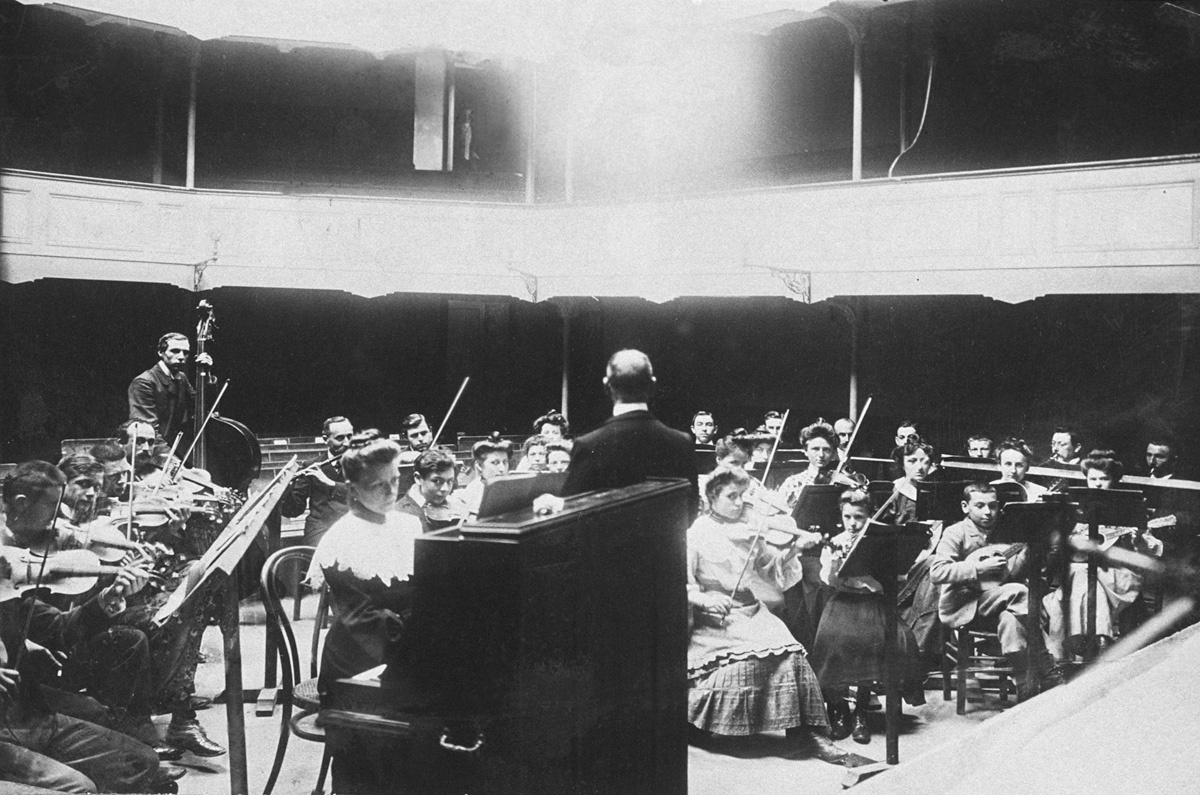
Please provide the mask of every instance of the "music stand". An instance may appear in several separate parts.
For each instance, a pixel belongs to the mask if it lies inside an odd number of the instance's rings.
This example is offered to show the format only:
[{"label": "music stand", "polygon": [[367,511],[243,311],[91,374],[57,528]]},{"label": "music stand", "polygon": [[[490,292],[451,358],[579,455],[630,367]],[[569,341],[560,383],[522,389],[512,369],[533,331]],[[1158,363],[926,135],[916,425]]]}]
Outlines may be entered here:
[{"label": "music stand", "polygon": [[1026,489],[1022,484],[1011,481],[998,481],[990,484],[995,488],[998,501],[1001,507],[1011,503],[1028,501],[1028,494]]},{"label": "music stand", "polygon": [[916,482],[918,496],[916,512],[918,521],[942,521],[947,524],[956,522],[962,518],[963,513],[961,505],[964,500],[964,489],[971,481],[927,481]]},{"label": "music stand", "polygon": [[900,713],[900,685],[898,679],[896,654],[898,630],[898,577],[909,570],[929,542],[929,530],[921,524],[893,525],[871,522],[841,567],[840,577],[872,576],[882,585],[885,611],[885,639],[884,643],[886,716],[886,760],[889,765],[899,764],[898,741]]},{"label": "music stand", "polygon": [[485,519],[529,507],[537,496],[544,494],[560,495],[567,473],[536,472],[509,474],[496,478],[485,486],[477,515],[479,519]]},{"label": "music stand", "polygon": [[840,496],[849,488],[842,485],[822,484],[805,486],[800,492],[797,502],[792,512],[792,516],[801,530],[810,530],[816,527],[824,537],[830,537],[841,532],[840,510]]},{"label": "music stand", "polygon": [[[1102,525],[1132,527],[1145,530],[1147,518],[1144,495],[1140,491],[1120,489],[1094,489],[1072,485],[1067,492],[1071,500],[1078,504],[1082,521],[1087,524],[1089,541],[1098,545],[1103,539],[1100,529]],[[1089,554],[1087,560],[1086,624],[1084,634],[1089,641],[1085,646],[1083,655],[1086,662],[1091,662],[1098,653],[1093,640],[1096,636],[1096,613],[1098,590],[1098,563],[1095,555]],[[1064,622],[1064,637],[1070,638],[1070,564],[1071,556],[1069,550],[1065,550],[1062,559]]]},{"label": "music stand", "polygon": [[1038,502],[1013,502],[1002,506],[996,525],[988,536],[988,542],[1001,544],[1024,543],[1027,551],[1028,591],[1029,608],[1025,619],[1028,662],[1028,669],[1040,689],[1044,643],[1041,626],[1041,606],[1046,587],[1043,571],[1049,548],[1057,542],[1060,546],[1069,533],[1074,520],[1075,506],[1066,502],[1057,501],[1048,503]]}]

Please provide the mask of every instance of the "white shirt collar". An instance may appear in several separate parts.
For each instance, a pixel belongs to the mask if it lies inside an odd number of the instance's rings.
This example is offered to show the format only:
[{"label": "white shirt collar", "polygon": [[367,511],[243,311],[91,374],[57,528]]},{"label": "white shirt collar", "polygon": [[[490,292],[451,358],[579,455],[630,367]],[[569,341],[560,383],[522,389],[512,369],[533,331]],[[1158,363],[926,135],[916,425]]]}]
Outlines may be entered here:
[{"label": "white shirt collar", "polygon": [[615,403],[613,406],[612,416],[615,417],[634,411],[649,411],[648,403],[643,402],[635,403],[623,403]]},{"label": "white shirt collar", "polygon": [[164,373],[168,376],[168,378],[174,379],[174,375],[167,366],[164,361],[160,359],[157,365],[161,370]]},{"label": "white shirt collar", "polygon": [[424,508],[426,500],[421,493],[418,485],[415,482],[408,491],[408,497],[419,507]]}]

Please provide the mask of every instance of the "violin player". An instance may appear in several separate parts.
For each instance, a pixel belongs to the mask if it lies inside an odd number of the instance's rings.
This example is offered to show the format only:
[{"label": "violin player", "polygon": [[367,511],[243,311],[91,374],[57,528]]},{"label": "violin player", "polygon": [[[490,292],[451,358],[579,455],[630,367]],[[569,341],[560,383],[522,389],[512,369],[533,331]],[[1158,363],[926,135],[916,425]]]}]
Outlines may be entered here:
[{"label": "violin player", "polygon": [[833,427],[838,440],[837,453],[837,462],[846,461],[848,466],[848,459],[850,454],[849,447],[850,442],[854,435],[856,424],[854,420],[849,418],[841,418],[835,421]]},{"label": "violin player", "polygon": [[406,416],[401,423],[401,431],[407,446],[402,452],[400,460],[402,464],[412,463],[422,453],[429,449],[432,442],[432,432],[424,414],[413,413]]},{"label": "violin player", "polygon": [[327,454],[320,459],[308,463],[289,484],[280,502],[281,512],[284,517],[296,517],[308,510],[305,521],[303,543],[315,547],[331,525],[348,512],[347,489],[340,459],[348,449],[354,430],[352,422],[344,416],[337,415],[324,420],[322,434]]},{"label": "violin player", "polygon": [[[130,419],[147,421],[164,440],[173,440],[176,434],[187,429],[192,418],[195,400],[195,390],[185,371],[191,350],[189,338],[177,332],[168,332],[159,339],[157,349],[159,360],[155,365],[134,378],[127,389]],[[213,363],[211,355],[203,353],[196,357],[196,364],[210,367]]]},{"label": "violin player", "polygon": [[466,503],[454,493],[457,486],[457,460],[444,447],[433,447],[421,454],[414,463],[413,482],[405,494],[397,501],[396,510],[416,517],[422,522],[422,530],[426,533],[453,525],[466,516],[468,512]]},{"label": "violin player", "polygon": [[[44,461],[30,461],[19,466],[4,482],[3,496],[6,512],[5,547],[0,554],[0,588],[0,724],[5,741],[19,748],[5,757],[4,779],[64,791],[173,792],[182,769],[160,770],[158,757],[150,746],[156,736],[140,694],[147,667],[147,640],[140,631],[114,623],[147,582],[147,573],[138,567],[116,569],[113,582],[77,607],[63,612],[32,595],[23,598],[10,586],[14,575],[14,553],[22,553],[55,526],[55,512],[68,480],[59,469]],[[72,679],[83,677],[91,698],[64,691]],[[73,708],[107,724],[103,727],[69,713]]]}]

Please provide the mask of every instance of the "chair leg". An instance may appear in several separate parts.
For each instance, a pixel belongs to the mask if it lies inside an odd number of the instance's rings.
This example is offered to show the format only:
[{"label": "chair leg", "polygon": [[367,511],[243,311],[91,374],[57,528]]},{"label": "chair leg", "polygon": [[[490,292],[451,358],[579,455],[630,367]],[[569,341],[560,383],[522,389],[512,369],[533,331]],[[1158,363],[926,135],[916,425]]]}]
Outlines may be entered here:
[{"label": "chair leg", "polygon": [[286,752],[290,735],[290,720],[292,709],[291,701],[286,701],[283,706],[280,734],[275,757],[264,791],[263,795],[270,795],[279,775]]},{"label": "chair leg", "polygon": [[956,669],[956,679],[957,693],[956,714],[965,716],[967,699],[967,668],[973,652],[973,643],[970,635],[965,629],[961,629],[956,632],[957,649],[958,655]]},{"label": "chair leg", "polygon": [[[952,676],[957,658],[957,647],[952,640],[947,639],[947,630],[945,625],[940,625],[939,630],[941,654],[941,669],[943,702],[951,700],[952,682]],[[952,649],[955,657],[949,657]]]},{"label": "chair leg", "polygon": [[301,613],[303,567],[297,560],[297,564],[294,568],[293,591],[294,600],[292,621],[300,621]]},{"label": "chair leg", "polygon": [[324,788],[331,761],[331,753],[328,745],[324,746],[319,776],[316,787],[313,791],[311,795],[324,795]]}]

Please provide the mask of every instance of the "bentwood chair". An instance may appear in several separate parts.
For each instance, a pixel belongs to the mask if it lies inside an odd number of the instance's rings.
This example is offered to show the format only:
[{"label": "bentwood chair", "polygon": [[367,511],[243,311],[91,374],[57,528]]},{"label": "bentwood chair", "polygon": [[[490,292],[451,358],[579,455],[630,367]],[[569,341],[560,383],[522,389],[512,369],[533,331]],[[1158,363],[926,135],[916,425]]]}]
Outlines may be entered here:
[{"label": "bentwood chair", "polygon": [[[320,707],[317,685],[319,638],[328,610],[327,588],[321,587],[311,646],[310,677],[302,680],[299,651],[287,612],[282,604],[281,573],[294,566],[306,571],[316,550],[309,546],[295,546],[280,550],[269,557],[263,568],[261,580],[263,598],[267,613],[268,631],[275,633],[282,676],[279,697],[282,708],[280,731],[275,758],[263,794],[270,795],[280,773],[291,733],[302,739],[325,744],[324,731],[315,723]],[[330,762],[330,755],[327,746],[323,751],[319,777],[312,795],[323,795]],[[302,592],[296,591],[293,596],[298,602]]]}]

